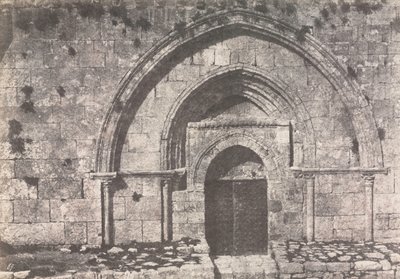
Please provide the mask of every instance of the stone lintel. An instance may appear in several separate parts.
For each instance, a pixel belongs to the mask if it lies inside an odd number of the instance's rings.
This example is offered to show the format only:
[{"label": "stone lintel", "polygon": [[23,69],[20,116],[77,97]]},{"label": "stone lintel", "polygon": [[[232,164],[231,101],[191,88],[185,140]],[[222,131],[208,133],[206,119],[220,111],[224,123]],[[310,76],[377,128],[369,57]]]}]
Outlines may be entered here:
[{"label": "stone lintel", "polygon": [[310,175],[314,174],[314,175],[339,174],[360,173],[364,175],[384,174],[388,174],[389,168],[364,168],[360,167],[344,168],[307,168],[295,167],[291,167],[290,169],[296,176],[300,174],[303,175]]},{"label": "stone lintel", "polygon": [[188,123],[188,128],[202,129],[203,128],[221,128],[242,127],[277,127],[282,126],[286,127],[290,125],[290,121],[281,120],[273,119],[254,119],[250,118],[248,119],[233,119],[217,121],[208,121],[192,122]]},{"label": "stone lintel", "polygon": [[123,176],[128,177],[158,177],[164,179],[170,179],[178,176],[179,177],[183,176],[186,172],[186,168],[181,168],[179,169],[165,170],[161,170],[141,171],[126,171],[120,172],[117,174]]}]

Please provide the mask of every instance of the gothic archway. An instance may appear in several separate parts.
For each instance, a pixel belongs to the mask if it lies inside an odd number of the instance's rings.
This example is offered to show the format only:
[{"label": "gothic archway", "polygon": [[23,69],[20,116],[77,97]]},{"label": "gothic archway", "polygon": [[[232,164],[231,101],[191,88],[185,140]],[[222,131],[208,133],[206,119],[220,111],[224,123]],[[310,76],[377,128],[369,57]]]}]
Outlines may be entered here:
[{"label": "gothic archway", "polygon": [[351,118],[356,134],[360,151],[360,167],[374,167],[383,166],[381,146],[371,108],[357,84],[347,76],[347,72],[327,49],[311,35],[307,34],[304,42],[297,42],[296,37],[297,29],[275,18],[246,10],[231,10],[218,12],[203,18],[187,26],[183,32],[172,32],[152,48],[141,58],[136,67],[126,74],[119,87],[106,116],[98,138],[95,165],[95,172],[109,172],[118,170],[119,152],[126,134],[126,128],[146,95],[163,74],[170,70],[171,61],[181,60],[195,50],[202,47],[204,43],[208,42],[222,33],[232,36],[236,36],[237,32],[242,32],[274,42],[299,55],[322,74],[330,83],[350,110]]}]

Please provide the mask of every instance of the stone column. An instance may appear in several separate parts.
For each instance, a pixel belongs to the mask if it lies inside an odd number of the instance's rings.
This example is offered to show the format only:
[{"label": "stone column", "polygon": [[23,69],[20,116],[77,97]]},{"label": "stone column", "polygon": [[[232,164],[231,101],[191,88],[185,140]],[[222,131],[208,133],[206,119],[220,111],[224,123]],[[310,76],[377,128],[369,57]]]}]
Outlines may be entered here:
[{"label": "stone column", "polygon": [[315,211],[314,207],[315,197],[315,175],[310,173],[305,173],[307,174],[303,174],[304,180],[305,178],[306,188],[306,238],[308,242],[310,242],[314,241],[315,237]]},{"label": "stone column", "polygon": [[169,220],[168,211],[169,197],[170,181],[167,179],[162,179],[161,182],[161,233],[161,240],[164,241],[168,239],[168,226]]},{"label": "stone column", "polygon": [[374,181],[375,177],[374,174],[367,173],[363,173],[362,177],[364,181],[365,193],[365,240],[368,241],[373,241],[373,201]]},{"label": "stone column", "polygon": [[102,179],[101,182],[101,188],[103,204],[102,214],[103,216],[103,241],[105,245],[110,245],[112,242],[112,222],[111,224],[112,216],[112,207],[113,209],[112,202],[111,191],[112,179]]}]

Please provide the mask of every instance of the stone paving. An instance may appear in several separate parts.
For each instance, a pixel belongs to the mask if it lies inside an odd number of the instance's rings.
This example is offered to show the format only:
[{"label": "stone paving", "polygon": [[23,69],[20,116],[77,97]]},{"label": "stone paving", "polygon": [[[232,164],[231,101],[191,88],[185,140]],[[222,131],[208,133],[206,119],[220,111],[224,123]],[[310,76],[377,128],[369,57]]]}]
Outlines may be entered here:
[{"label": "stone paving", "polygon": [[47,250],[41,248],[37,248],[24,251],[9,249],[8,253],[0,253],[0,279],[21,279],[39,277],[86,278],[101,275],[101,277],[114,278],[126,277],[135,278],[214,278],[214,267],[208,255],[208,246],[204,246],[200,241],[187,238],[178,242],[166,243],[135,243],[124,246],[115,246],[108,249],[101,248],[88,248],[84,246],[73,246]]},{"label": "stone paving", "polygon": [[277,263],[281,278],[380,278],[400,278],[400,244],[392,243],[388,244],[368,242],[364,243],[334,242],[317,242],[307,244],[303,242],[291,241],[287,242],[273,243],[272,253]]},{"label": "stone paving", "polygon": [[219,278],[223,279],[228,278],[255,278],[259,279],[264,278],[268,279],[273,278],[277,278],[277,270],[275,261],[271,257],[270,255],[250,255],[248,256],[219,256],[212,258],[212,260],[216,268],[215,278]]}]

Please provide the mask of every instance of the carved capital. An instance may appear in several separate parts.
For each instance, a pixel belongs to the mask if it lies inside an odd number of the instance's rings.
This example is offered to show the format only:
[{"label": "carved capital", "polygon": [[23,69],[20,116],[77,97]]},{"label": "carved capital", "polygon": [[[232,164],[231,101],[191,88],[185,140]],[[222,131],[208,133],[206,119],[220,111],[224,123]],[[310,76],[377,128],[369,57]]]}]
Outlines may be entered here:
[{"label": "carved capital", "polygon": [[314,179],[315,177],[315,173],[306,172],[304,173],[303,171],[303,178],[308,179]]},{"label": "carved capital", "polygon": [[366,187],[372,187],[374,185],[375,175],[370,173],[362,173],[361,176],[364,181]]},{"label": "carved capital", "polygon": [[296,171],[298,170],[294,171],[293,170],[293,174],[295,178],[303,178],[303,173],[300,171]]}]

